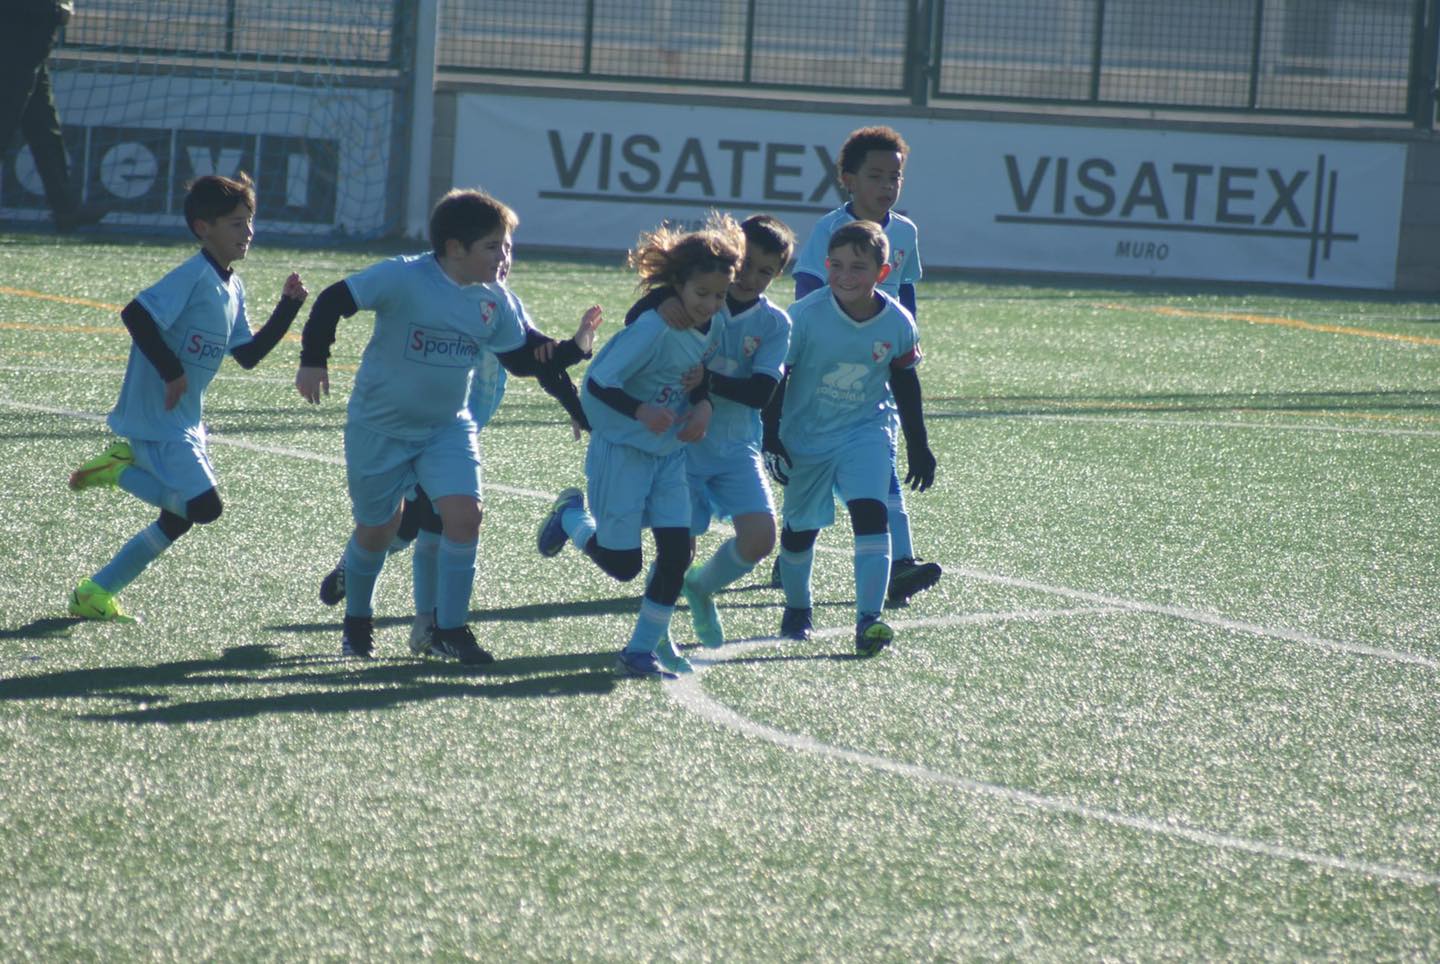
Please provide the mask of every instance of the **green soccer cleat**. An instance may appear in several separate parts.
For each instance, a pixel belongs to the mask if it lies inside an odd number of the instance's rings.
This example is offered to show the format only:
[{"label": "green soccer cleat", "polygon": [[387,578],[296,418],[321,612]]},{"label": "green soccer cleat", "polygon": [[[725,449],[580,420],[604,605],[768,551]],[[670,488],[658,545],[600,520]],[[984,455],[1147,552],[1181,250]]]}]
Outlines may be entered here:
[{"label": "green soccer cleat", "polygon": [[123,440],[111,445],[100,455],[86,462],[71,474],[68,483],[69,488],[74,491],[80,491],[92,487],[117,485],[120,473],[126,468],[134,464],[134,457],[131,447]]},{"label": "green soccer cleat", "polygon": [[724,631],[713,594],[705,593],[692,585],[691,577],[697,573],[700,567],[694,565],[685,575],[682,585],[682,592],[689,606],[696,636],[706,648],[718,648],[724,644]]},{"label": "green soccer cleat", "polygon": [[662,670],[678,675],[694,673],[694,668],[690,661],[682,654],[678,650],[667,636],[662,638],[655,652],[656,661]]},{"label": "green soccer cleat", "polygon": [[124,612],[119,606],[113,593],[105,590],[91,579],[85,578],[71,594],[68,605],[68,611],[70,615],[77,618],[133,624],[139,622],[136,618]]},{"label": "green soccer cleat", "polygon": [[891,644],[894,637],[894,630],[875,615],[864,615],[857,624],[855,638],[856,654],[862,657],[873,657]]}]

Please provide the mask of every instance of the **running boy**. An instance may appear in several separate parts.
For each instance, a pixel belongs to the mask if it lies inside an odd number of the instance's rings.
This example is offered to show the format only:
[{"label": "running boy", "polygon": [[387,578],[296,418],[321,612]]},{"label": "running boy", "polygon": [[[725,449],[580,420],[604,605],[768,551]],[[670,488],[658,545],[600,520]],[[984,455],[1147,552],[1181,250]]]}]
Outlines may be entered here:
[{"label": "running boy", "polygon": [[[415,610],[408,641],[412,654],[422,655],[431,651],[431,636],[438,585],[438,554],[443,528],[441,519],[423,488],[419,486],[406,496],[399,529],[387,552],[387,556],[402,552],[413,544],[412,581]],[[502,402],[507,382],[506,371],[494,354],[484,351],[477,360],[467,404],[478,433],[486,427]],[[590,356],[601,315],[599,308],[595,307],[586,312],[574,336],[565,342],[546,341],[534,350],[537,361],[546,362],[558,357],[556,364],[567,367]],[[346,597],[343,551],[341,558],[320,583],[319,598],[323,604],[333,607]],[[589,427],[580,410],[571,420],[576,441]],[[522,306],[520,320],[528,336],[534,327]],[[508,278],[508,261],[498,272],[497,283],[504,284]]]},{"label": "running boy", "polygon": [[318,298],[304,330],[297,389],[312,404],[329,391],[326,363],[338,322],[364,308],[376,311],[374,330],[363,356],[348,406],[345,436],[347,480],[356,527],[345,553],[346,607],[341,654],[369,658],[373,653],[373,599],[376,582],[400,522],[402,497],[418,483],[427,491],[441,520],[434,627],[429,647],[469,665],[493,662],[467,626],[481,517],[481,467],[476,426],[467,406],[474,368],[482,350],[494,353],[511,373],[537,376],[578,414],[578,398],[561,365],[536,362],[532,348],[549,339],[522,326],[523,307],[509,290],[495,283],[510,257],[511,235],[519,219],[507,206],[478,190],[452,190],[437,203],[430,220],[431,253],[385,260],[325,289]]},{"label": "running boy", "polygon": [[[915,286],[922,274],[916,224],[893,209],[901,193],[909,147],[899,133],[887,126],[861,128],[850,134],[838,152],[839,181],[851,200],[821,218],[798,256],[794,272],[797,301],[825,284],[826,266],[829,239],[836,229],[854,220],[871,220],[883,228],[890,246],[889,271],[879,288],[896,299],[918,320]],[[909,519],[896,469],[893,473],[887,500],[893,558],[889,602],[898,604],[938,582],[942,574],[940,565],[915,559]]]},{"label": "running boy", "polygon": [[235,177],[203,176],[189,186],[184,203],[185,222],[201,243],[201,250],[129,303],[120,315],[133,340],[119,398],[106,423],[123,438],[74,472],[68,482],[72,491],[113,485],[160,509],[159,519],[128,541],[107,565],[77,586],[69,599],[68,613],[79,618],[130,621],[114,597],[192,526],[216,521],[223,512],[202,419],[204,394],[227,352],[245,369],[254,368],[286,334],[308,293],[297,274],[288,276],[281,300],[264,326],[252,334],[246,313],[244,285],[231,267],[245,257],[254,235],[255,192],[249,176],[242,172]]},{"label": "running boy", "polygon": [[876,654],[893,640],[893,630],[880,620],[890,572],[890,541],[885,504],[895,440],[888,403],[892,390],[906,440],[909,471],[906,481],[921,491],[932,485],[937,463],[929,450],[915,365],[919,362],[918,332],[907,310],[876,287],[889,273],[887,238],[876,223],[860,220],[839,228],[829,239],[828,285],[791,306],[793,328],[785,380],[765,415],[772,424],[779,407],[778,439],[769,443],[779,469],[787,471],[779,564],[786,601],[780,634],[792,639],[808,639],[812,626],[811,573],[818,530],[834,522],[833,494],[837,491],[849,510],[855,539],[856,652],[864,657]]},{"label": "running boy", "polygon": [[645,677],[674,676],[658,664],[656,651],[669,626],[690,558],[691,501],[686,479],[685,445],[704,437],[712,414],[702,367],[718,348],[720,325],[715,319],[744,253],[744,237],[732,218],[715,214],[705,230],[684,235],[664,227],[643,236],[628,258],[646,289],[669,286],[676,291],[682,310],[674,320],[650,309],[607,342],[587,371],[582,402],[593,429],[585,463],[592,516],[579,489],[563,490],[540,525],[536,543],[542,556],[555,556],[569,540],[611,576],[624,582],[634,578],[642,569],[641,531],[649,526],[656,542],[656,564],[645,590],[635,627],[616,664],[622,674]]}]

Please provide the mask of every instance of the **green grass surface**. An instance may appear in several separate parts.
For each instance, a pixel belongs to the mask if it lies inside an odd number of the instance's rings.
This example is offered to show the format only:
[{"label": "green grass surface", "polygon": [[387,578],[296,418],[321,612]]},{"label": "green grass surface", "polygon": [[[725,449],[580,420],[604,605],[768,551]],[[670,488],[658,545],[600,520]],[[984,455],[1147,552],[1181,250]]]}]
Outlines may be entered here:
[{"label": "green grass surface", "polygon": [[[781,598],[755,575],[720,600],[732,644],[681,685],[617,680],[609,667],[632,622],[639,586],[615,584],[571,550],[544,561],[533,551],[533,528],[554,490],[583,481],[582,455],[557,407],[531,384],[514,384],[484,439],[488,493],[472,625],[499,662],[477,671],[408,657],[409,560],[393,558],[380,584],[377,661],[339,659],[339,617],[314,595],[349,530],[341,451],[345,395],[370,327],[368,314],[342,323],[330,399],[312,408],[295,395],[293,341],[249,374],[227,362],[206,398],[225,516],[181,540],[122,595],[141,626],[84,624],[64,617],[66,594],[152,518],[151,510],[117,491],[68,492],[67,473],[102,447],[129,342],[114,310],[191,252],[176,244],[72,242],[0,234],[0,478],[7,504],[0,582],[0,920],[0,959],[500,959],[1431,958],[1440,957],[1440,485],[1440,307],[1432,302],[1154,287],[1033,286],[928,278],[921,287],[925,395],[940,483],[910,500],[919,552],[947,567],[942,584],[892,613],[898,643],[875,661],[849,658],[853,595],[847,528],[824,533],[816,573],[818,639],[776,644]],[[544,330],[568,335],[587,304],[602,303],[612,332],[634,292],[618,266],[528,258],[522,250],[512,283]],[[263,318],[290,269],[315,291],[379,257],[374,251],[273,248],[263,239],[242,269],[254,315]],[[682,606],[673,628],[680,643],[694,640]]]}]

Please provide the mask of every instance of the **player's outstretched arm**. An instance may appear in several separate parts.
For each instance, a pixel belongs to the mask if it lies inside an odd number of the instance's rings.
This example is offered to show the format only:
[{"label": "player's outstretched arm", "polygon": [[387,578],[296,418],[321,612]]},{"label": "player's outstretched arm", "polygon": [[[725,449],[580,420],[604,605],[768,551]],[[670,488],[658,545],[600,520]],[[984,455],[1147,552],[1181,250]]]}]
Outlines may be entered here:
[{"label": "player's outstretched arm", "polygon": [[921,388],[917,371],[912,367],[892,367],[890,374],[891,389],[895,399],[906,443],[907,469],[905,481],[913,490],[923,491],[933,485],[938,464],[928,445],[928,432],[924,421]]},{"label": "player's outstretched arm", "polygon": [[288,331],[308,295],[308,291],[297,273],[292,273],[285,283],[281,297],[270,317],[262,328],[253,334],[252,341],[233,350],[232,355],[244,369],[253,369],[276,346]]},{"label": "player's outstretched arm", "polygon": [[298,392],[309,402],[318,403],[322,394],[329,394],[327,363],[340,318],[353,316],[359,309],[347,284],[341,280],[323,290],[314,303],[302,333],[301,360],[295,383]]}]

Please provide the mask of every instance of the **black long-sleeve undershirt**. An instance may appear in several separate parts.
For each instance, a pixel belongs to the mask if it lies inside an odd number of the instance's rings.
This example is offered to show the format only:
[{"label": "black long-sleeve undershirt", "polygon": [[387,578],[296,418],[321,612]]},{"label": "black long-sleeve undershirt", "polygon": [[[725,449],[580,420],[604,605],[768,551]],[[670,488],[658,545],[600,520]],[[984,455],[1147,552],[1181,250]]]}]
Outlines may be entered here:
[{"label": "black long-sleeve undershirt", "polygon": [[[157,322],[147,309],[136,300],[132,300],[121,312],[121,318],[137,347],[156,369],[163,381],[169,382],[184,375],[183,363],[165,343]],[[253,369],[282,339],[297,316],[303,302],[295,298],[282,297],[271,316],[260,330],[253,333],[252,341],[231,350],[232,357],[245,369]]]},{"label": "black long-sleeve undershirt", "polygon": [[[588,431],[589,425],[581,406],[577,390],[565,369],[589,356],[580,350],[573,338],[559,342],[549,361],[541,363],[534,356],[534,350],[551,340],[539,332],[527,328],[525,344],[513,351],[495,354],[506,370],[518,376],[536,378],[542,388],[559,402],[568,414]],[[302,335],[301,365],[324,367],[328,360],[330,347],[333,343],[340,318],[353,316],[360,310],[347,284],[341,281],[326,288],[315,301]]]},{"label": "black long-sleeve undershirt", "polygon": [[747,378],[738,378],[711,372],[709,378],[711,392],[715,395],[738,403],[750,408],[761,410],[767,405],[774,394],[779,382],[771,375],[759,373],[753,374]]},{"label": "black long-sleeve undershirt", "polygon": [[889,380],[907,445],[928,445],[928,433],[924,423],[921,387],[917,371],[912,367],[900,368],[892,367]]}]

